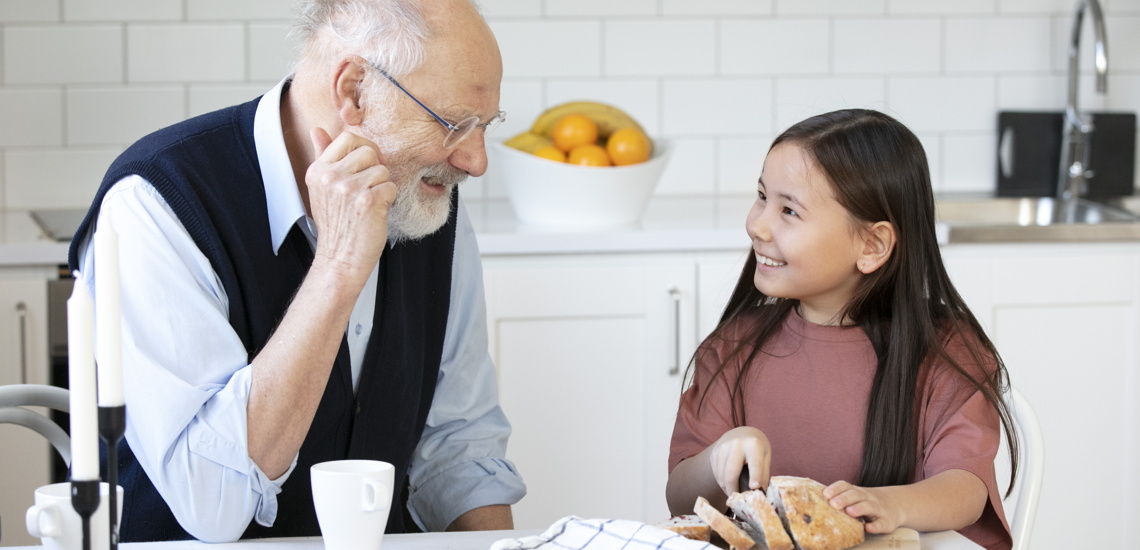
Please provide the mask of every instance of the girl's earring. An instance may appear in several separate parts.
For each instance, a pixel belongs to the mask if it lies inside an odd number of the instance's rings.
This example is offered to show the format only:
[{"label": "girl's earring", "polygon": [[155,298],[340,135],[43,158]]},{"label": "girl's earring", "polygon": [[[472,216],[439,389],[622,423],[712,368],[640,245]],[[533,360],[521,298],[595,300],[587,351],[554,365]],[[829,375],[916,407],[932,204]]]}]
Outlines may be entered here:
[{"label": "girl's earring", "polygon": [[860,272],[863,272],[863,264],[861,261],[858,265],[858,268]]}]

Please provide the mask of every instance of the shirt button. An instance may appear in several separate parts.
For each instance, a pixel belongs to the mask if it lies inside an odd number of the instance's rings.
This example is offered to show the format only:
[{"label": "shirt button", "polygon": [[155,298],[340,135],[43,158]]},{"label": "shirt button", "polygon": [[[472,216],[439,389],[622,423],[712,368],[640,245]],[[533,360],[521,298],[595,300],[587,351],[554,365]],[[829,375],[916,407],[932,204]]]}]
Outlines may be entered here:
[{"label": "shirt button", "polygon": [[362,332],[362,325],[358,323],[355,328],[355,333],[358,337]]}]

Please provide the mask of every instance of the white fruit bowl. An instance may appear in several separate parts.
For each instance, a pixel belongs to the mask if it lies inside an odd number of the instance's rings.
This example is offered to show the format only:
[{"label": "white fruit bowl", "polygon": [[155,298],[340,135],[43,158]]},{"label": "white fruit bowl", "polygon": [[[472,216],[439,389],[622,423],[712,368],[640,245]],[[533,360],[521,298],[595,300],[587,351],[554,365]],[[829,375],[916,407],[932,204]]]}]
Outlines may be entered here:
[{"label": "white fruit bowl", "polygon": [[626,225],[638,222],[669,159],[671,151],[670,144],[663,140],[655,140],[653,156],[646,162],[622,167],[588,167],[561,163],[541,158],[495,142],[488,143],[492,162],[506,185],[509,197],[518,219],[529,224],[566,227],[584,227]]}]

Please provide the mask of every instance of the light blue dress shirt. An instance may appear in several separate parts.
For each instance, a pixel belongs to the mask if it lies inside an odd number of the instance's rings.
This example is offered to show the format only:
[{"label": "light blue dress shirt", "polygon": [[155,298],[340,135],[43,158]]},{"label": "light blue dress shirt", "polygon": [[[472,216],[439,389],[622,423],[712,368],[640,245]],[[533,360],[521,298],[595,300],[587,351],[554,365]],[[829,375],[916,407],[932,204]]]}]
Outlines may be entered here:
[{"label": "light blue dress shirt", "polygon": [[[210,542],[236,541],[252,519],[265,526],[273,525],[277,511],[277,497],[296,464],[278,479],[270,480],[248,456],[246,410],[252,376],[245,349],[228,322],[228,300],[220,279],[169,206],[149,182],[136,175],[119,180],[103,198],[98,223],[110,219],[119,235],[124,393],[128,413],[126,438],[138,460],[182,526],[195,538]],[[495,369],[489,354],[481,264],[474,231],[464,207],[459,203],[450,303],[439,377],[424,431],[411,462],[409,510],[421,530],[442,531],[462,513],[480,506],[515,503],[525,495],[525,486],[513,464],[504,458],[511,427],[499,406]],[[280,120],[281,82],[262,97],[255,113],[254,140],[265,187],[274,254],[294,224],[299,226],[314,248],[317,237],[303,206],[285,146]],[[346,333],[355,386],[372,327],[377,274],[375,270],[355,305]],[[80,247],[79,266],[89,288],[93,288],[97,266],[90,232]]]}]

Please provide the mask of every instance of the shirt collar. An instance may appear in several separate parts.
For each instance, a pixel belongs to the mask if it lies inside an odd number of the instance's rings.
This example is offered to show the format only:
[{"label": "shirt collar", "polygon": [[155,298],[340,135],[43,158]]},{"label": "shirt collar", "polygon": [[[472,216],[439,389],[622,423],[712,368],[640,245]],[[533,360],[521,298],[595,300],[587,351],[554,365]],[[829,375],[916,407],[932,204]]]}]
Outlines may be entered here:
[{"label": "shirt collar", "polygon": [[280,112],[281,94],[286,84],[291,81],[293,75],[289,75],[261,97],[255,113],[254,128],[254,141],[264,186],[273,250],[276,256],[280,247],[294,224],[305,217],[306,213],[284,141]]}]

